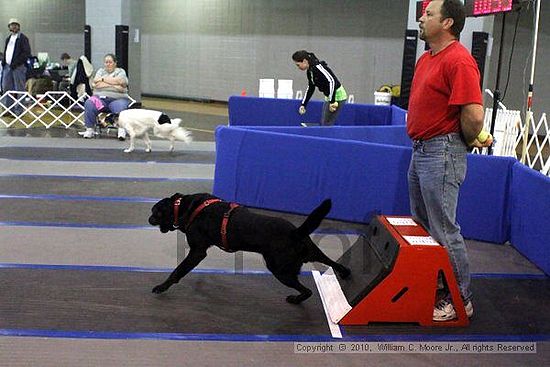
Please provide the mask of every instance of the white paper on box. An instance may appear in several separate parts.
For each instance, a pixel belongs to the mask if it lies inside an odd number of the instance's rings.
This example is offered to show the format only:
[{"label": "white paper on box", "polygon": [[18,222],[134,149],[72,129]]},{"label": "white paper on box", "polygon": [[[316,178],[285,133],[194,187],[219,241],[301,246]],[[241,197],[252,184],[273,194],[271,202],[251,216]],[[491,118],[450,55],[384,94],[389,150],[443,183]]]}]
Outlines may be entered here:
[{"label": "white paper on box", "polygon": [[387,217],[386,218],[391,225],[396,226],[417,226],[417,223],[411,218],[388,217]]},{"label": "white paper on box", "polygon": [[408,243],[412,245],[431,246],[438,246],[439,244],[438,242],[434,240],[431,236],[403,236],[403,237]]}]

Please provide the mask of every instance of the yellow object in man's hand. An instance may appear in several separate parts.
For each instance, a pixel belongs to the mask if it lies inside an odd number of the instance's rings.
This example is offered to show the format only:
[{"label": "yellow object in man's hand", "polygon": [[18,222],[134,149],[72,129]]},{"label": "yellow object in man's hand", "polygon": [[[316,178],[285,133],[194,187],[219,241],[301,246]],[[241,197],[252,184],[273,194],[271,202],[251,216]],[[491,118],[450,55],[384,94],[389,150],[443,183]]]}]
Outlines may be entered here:
[{"label": "yellow object in man's hand", "polygon": [[482,144],[486,142],[490,135],[486,130],[481,130],[481,131],[476,138]]},{"label": "yellow object in man's hand", "polygon": [[482,130],[478,135],[468,146],[482,148],[491,146],[493,143],[493,139],[492,135],[485,130]]},{"label": "yellow object in man's hand", "polygon": [[330,104],[329,107],[329,111],[331,112],[335,112],[339,105],[337,101],[334,101],[336,102]]}]

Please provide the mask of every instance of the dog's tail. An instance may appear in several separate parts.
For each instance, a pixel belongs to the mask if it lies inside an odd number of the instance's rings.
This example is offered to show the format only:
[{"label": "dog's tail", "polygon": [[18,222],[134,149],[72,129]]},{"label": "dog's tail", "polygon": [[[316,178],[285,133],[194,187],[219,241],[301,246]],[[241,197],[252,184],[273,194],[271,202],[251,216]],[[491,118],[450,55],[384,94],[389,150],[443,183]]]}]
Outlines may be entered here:
[{"label": "dog's tail", "polygon": [[[192,142],[192,133],[188,130],[182,127],[178,127],[179,123],[178,121],[177,123],[163,124],[156,126],[153,130],[154,135],[166,139],[182,141],[188,144]],[[173,119],[172,121],[178,120],[181,121],[180,119]]]},{"label": "dog's tail", "polygon": [[177,127],[172,133],[176,140],[185,142],[186,144],[190,144],[193,140],[191,132],[182,127]]},{"label": "dog's tail", "polygon": [[175,119],[171,119],[171,124],[173,125],[180,126],[180,125],[182,121],[180,118],[173,118]]},{"label": "dog's tail", "polygon": [[302,225],[294,230],[293,236],[300,239],[310,235],[314,230],[318,228],[322,221],[326,216],[330,212],[332,204],[330,199],[326,199],[315,209],[311,213],[306,219]]}]

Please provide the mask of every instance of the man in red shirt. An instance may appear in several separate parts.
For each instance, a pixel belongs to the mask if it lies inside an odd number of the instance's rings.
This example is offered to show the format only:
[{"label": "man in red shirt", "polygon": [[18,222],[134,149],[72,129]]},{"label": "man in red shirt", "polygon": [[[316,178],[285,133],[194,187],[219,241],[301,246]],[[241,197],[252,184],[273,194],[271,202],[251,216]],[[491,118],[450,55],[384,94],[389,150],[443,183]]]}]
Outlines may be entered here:
[{"label": "man in red shirt", "polygon": [[[456,217],[459,188],[466,175],[466,157],[469,146],[485,147],[492,144],[492,137],[483,130],[484,116],[480,86],[480,75],[475,60],[458,40],[465,23],[464,6],[460,0],[432,0],[420,20],[420,38],[426,41],[431,48],[418,59],[412,84],[407,121],[407,131],[413,142],[413,152],[408,174],[410,203],[413,216],[424,225],[434,239],[446,247],[469,317],[473,316],[473,306],[471,300],[469,263],[464,242]],[[435,305],[433,318],[436,322],[456,319],[456,312],[447,293]]]}]

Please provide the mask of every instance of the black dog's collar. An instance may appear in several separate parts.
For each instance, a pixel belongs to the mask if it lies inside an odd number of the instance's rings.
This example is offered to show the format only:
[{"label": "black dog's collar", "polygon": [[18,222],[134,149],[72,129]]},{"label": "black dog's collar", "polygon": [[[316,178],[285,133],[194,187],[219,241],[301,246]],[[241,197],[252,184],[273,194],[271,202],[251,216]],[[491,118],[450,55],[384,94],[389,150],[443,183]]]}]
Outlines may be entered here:
[{"label": "black dog's collar", "polygon": [[173,227],[177,229],[178,227],[179,229],[179,208],[181,201],[182,198],[180,197],[174,201],[173,209],[174,207],[174,220]]}]

